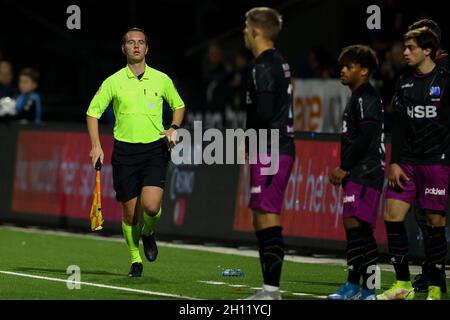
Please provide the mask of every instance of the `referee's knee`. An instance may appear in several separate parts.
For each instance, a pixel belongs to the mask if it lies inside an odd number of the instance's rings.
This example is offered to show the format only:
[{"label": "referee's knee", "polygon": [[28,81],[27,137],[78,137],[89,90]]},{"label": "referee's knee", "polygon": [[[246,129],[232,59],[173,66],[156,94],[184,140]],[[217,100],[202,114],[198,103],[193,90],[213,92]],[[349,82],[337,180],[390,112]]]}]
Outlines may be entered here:
[{"label": "referee's knee", "polygon": [[146,214],[150,215],[151,216],[156,216],[158,213],[160,209],[160,205],[158,204],[154,205],[156,204],[148,203],[150,204],[143,203],[142,206]]}]

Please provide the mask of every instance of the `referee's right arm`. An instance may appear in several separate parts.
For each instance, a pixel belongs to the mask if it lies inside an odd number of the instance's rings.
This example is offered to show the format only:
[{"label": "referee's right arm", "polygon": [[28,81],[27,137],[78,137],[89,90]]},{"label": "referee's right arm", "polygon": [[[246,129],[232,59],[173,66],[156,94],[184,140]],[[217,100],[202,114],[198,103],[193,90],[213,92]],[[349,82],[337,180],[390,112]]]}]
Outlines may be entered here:
[{"label": "referee's right arm", "polygon": [[89,156],[91,157],[91,161],[94,167],[96,162],[99,157],[100,161],[103,165],[104,154],[101,145],[99,137],[98,123],[98,119],[90,116],[88,114],[87,119],[87,125],[92,147]]},{"label": "referee's right arm", "polygon": [[90,153],[91,161],[94,167],[95,167],[96,160],[100,158],[100,161],[103,165],[104,154],[101,145],[99,135],[98,124],[98,120],[101,116],[112,100],[111,87],[109,82],[107,78],[102,84],[94,97],[91,102],[87,111],[87,125],[88,131],[91,141],[92,148]]}]

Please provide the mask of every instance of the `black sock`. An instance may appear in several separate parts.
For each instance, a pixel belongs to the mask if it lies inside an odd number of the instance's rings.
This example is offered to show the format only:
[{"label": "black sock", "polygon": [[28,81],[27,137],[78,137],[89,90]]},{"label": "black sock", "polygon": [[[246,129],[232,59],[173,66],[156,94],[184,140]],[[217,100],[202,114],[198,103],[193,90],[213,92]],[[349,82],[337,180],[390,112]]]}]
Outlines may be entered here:
[{"label": "black sock", "polygon": [[368,224],[364,226],[365,230],[365,258],[362,267],[362,273],[361,271],[363,283],[362,284],[362,288],[367,289],[374,289],[375,283],[372,281],[374,273],[376,272],[376,268],[378,259],[378,255],[377,244],[375,239],[373,235],[373,228]]},{"label": "black sock", "polygon": [[429,245],[427,259],[427,265],[430,285],[437,286],[442,286],[443,280],[445,283],[445,262],[447,251],[447,243],[445,233],[445,227],[433,227],[427,226],[428,239],[429,239],[428,243]]},{"label": "black sock", "polygon": [[365,249],[365,244],[364,227],[360,226],[358,227],[345,230],[347,239],[347,243],[346,254],[348,270],[348,277],[347,281],[359,285],[360,281],[363,261],[364,261]]},{"label": "black sock", "polygon": [[408,262],[408,251],[409,249],[408,238],[404,224],[404,222],[393,222],[385,221],[385,223],[387,234],[389,251],[391,262],[394,267],[396,272],[396,276],[397,280],[404,281],[410,281],[410,276]]},{"label": "black sock", "polygon": [[426,216],[424,210],[416,207],[416,211],[418,211],[416,215],[416,219],[421,232],[422,233],[424,249],[425,262],[421,265],[422,271],[422,275],[426,280],[428,277],[428,267],[427,263],[428,259],[429,240],[427,224],[426,220]]},{"label": "black sock", "polygon": [[429,270],[427,261],[429,260],[429,256],[430,240],[429,236],[428,231],[423,232],[423,230],[427,230],[427,227],[425,226],[421,226],[421,227],[423,238],[424,251],[425,261],[422,265],[422,275],[427,279],[428,279],[428,275],[429,273],[428,268]]},{"label": "black sock", "polygon": [[256,232],[259,245],[259,251],[263,277],[264,281],[264,284],[279,287],[282,267],[284,256],[284,243],[282,235],[282,227],[271,227]]}]

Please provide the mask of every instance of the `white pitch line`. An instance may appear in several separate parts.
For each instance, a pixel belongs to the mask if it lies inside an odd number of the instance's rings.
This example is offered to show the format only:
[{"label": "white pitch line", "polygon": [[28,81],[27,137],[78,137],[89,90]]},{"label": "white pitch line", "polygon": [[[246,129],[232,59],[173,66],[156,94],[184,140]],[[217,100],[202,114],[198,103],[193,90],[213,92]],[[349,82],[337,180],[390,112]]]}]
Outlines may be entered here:
[{"label": "white pitch line", "polygon": [[[225,285],[231,287],[241,288],[248,287],[247,285],[239,285],[229,284],[224,282],[210,281],[198,280],[198,282],[213,285]],[[295,292],[291,293],[291,292],[283,290],[280,290],[280,293],[285,294],[291,294],[295,296],[308,296],[323,299],[327,298],[325,297],[327,296],[318,295],[307,293],[301,293]],[[254,290],[261,290],[261,287],[252,287],[249,289]]]},{"label": "white pitch line", "polygon": [[[243,250],[225,247],[209,247],[201,245],[183,244],[167,243],[169,242],[158,241],[158,245],[164,247],[211,252],[232,255],[252,257],[259,257],[259,254],[257,250]],[[37,234],[46,234],[67,237],[83,238],[87,239],[105,241],[118,242],[122,243],[124,242],[123,238],[115,237],[105,237],[93,234],[91,235],[73,233],[65,231],[43,230],[36,228],[25,228],[8,225],[0,226],[0,231],[1,229]],[[321,258],[302,256],[285,255],[284,260],[296,263],[334,265],[338,267],[346,268],[346,260],[341,258]],[[378,264],[382,271],[395,272],[393,266],[389,264]],[[410,265],[410,273],[414,275],[421,273],[421,266]]]},{"label": "white pitch line", "polygon": [[28,274],[0,270],[1,275],[2,274],[25,277],[44,280],[67,283],[76,284],[95,287],[104,288],[115,290],[131,292],[136,293],[140,293],[149,295],[166,297],[173,298],[185,299],[196,300],[202,300],[202,299],[191,297],[173,294],[152,291],[122,287],[106,285],[87,282],[66,280],[62,279],[49,277],[32,275]]},{"label": "white pitch line", "polygon": [[305,293],[293,292],[292,295],[297,296],[310,296],[313,294]]},{"label": "white pitch line", "polygon": [[198,280],[198,282],[203,283],[214,285],[225,285],[228,284],[224,282],[212,281],[208,281]]},{"label": "white pitch line", "polygon": [[227,286],[231,287],[240,288],[247,287],[247,285],[232,284],[228,284]]},{"label": "white pitch line", "polygon": [[321,295],[317,295],[309,293],[302,293],[298,292],[294,292],[290,294],[293,294],[291,295],[298,296],[303,296],[307,297],[305,296],[313,297],[321,299],[324,299],[328,297]]}]

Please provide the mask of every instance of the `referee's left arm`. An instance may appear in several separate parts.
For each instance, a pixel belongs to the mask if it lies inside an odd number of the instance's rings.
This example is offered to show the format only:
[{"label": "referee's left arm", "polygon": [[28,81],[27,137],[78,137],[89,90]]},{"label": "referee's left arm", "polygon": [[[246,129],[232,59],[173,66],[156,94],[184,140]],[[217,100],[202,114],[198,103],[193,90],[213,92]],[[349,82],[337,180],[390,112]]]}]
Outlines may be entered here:
[{"label": "referee's left arm", "polygon": [[161,132],[161,135],[166,135],[173,144],[174,145],[176,141],[176,137],[173,133],[180,127],[183,121],[185,112],[185,106],[183,101],[179,95],[171,79],[167,76],[166,81],[164,94],[164,98],[167,102],[173,111],[173,119],[170,128]]},{"label": "referee's left arm", "polygon": [[183,107],[181,108],[176,109],[173,111],[173,115],[172,126],[180,127],[184,118],[185,111],[185,107]]}]

